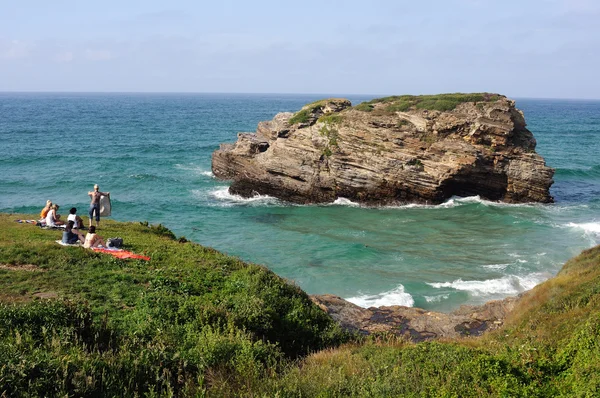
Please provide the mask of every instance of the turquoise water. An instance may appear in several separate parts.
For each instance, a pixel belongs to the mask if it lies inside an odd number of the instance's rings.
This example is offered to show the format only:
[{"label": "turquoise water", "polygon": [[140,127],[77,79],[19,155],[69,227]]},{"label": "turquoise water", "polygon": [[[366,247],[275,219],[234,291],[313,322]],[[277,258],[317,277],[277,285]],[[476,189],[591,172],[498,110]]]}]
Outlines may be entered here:
[{"label": "turquoise water", "polygon": [[[266,197],[243,199],[227,194],[227,182],[215,180],[210,171],[210,156],[220,143],[235,141],[237,132],[254,131],[258,121],[271,119],[277,112],[297,110],[304,104],[326,96],[291,95],[174,94],[0,94],[0,212],[37,213],[48,199],[60,204],[63,211],[75,205],[84,216],[88,205],[87,193],[96,182],[102,190],[111,192],[114,220],[144,220],[165,225],[181,236],[267,267],[311,293],[334,293],[364,306],[400,304],[447,311],[465,303],[474,304],[519,293],[556,274],[566,260],[600,241],[600,101],[516,100],[538,142],[538,152],[546,158],[547,164],[557,169],[552,193],[557,203],[550,205],[510,205],[487,202],[476,198],[454,198],[441,205],[365,208],[342,199],[335,204],[324,206],[297,206]],[[355,104],[370,97],[346,96]]]}]

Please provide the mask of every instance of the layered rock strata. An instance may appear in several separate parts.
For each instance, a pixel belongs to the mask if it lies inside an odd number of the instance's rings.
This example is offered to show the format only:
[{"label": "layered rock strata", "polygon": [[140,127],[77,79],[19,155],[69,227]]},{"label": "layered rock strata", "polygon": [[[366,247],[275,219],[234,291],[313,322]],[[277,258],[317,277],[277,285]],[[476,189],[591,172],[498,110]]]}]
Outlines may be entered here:
[{"label": "layered rock strata", "polygon": [[499,328],[518,301],[518,297],[510,297],[503,300],[492,301],[480,306],[462,306],[457,310],[450,313],[444,313],[429,311],[417,308],[398,306],[373,307],[365,309],[334,295],[312,295],[311,300],[326,312],[344,328],[348,330],[365,334],[394,334],[415,342],[444,338],[452,338],[472,336],[479,336],[485,332]]},{"label": "layered rock strata", "polygon": [[331,202],[341,197],[365,204],[420,203],[440,203],[453,196],[478,196],[489,200],[509,202],[553,202],[549,193],[554,170],[546,166],[543,158],[535,152],[536,141],[526,125],[523,113],[515,107],[515,102],[498,94],[454,94],[435,96],[408,96],[383,98],[353,107],[346,99],[328,99],[309,104],[296,113],[279,113],[270,121],[259,123],[255,133],[239,133],[235,144],[223,144],[212,156],[212,170],[216,177],[232,180],[229,192],[247,197],[263,194],[298,203],[314,203]]}]

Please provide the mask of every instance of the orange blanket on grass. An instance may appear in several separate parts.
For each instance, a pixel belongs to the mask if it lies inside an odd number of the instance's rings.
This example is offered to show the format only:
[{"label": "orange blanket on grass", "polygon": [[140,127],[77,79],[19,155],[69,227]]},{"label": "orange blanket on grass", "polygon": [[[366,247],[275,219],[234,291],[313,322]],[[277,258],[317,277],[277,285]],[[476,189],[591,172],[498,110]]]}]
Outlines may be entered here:
[{"label": "orange blanket on grass", "polygon": [[92,250],[103,253],[112,255],[112,256],[123,259],[133,258],[134,259],[141,259],[146,261],[150,261],[150,257],[137,254],[128,251],[122,250],[114,250],[103,248],[92,248]]}]

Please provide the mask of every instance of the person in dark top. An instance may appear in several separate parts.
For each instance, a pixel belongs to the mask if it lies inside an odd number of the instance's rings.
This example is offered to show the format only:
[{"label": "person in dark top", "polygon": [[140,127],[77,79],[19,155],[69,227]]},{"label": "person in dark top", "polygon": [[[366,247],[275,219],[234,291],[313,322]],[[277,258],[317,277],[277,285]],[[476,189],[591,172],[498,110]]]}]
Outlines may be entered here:
[{"label": "person in dark top", "polygon": [[96,222],[96,226],[99,227],[100,215],[100,196],[108,196],[111,194],[108,192],[104,193],[104,192],[99,191],[99,186],[95,183],[93,191],[88,192],[88,196],[90,196],[91,200],[89,211],[89,218],[90,216],[89,224],[90,228],[92,226],[92,222],[94,217],[94,212],[95,214]]},{"label": "person in dark top", "polygon": [[78,240],[83,243],[85,239],[83,235],[78,232],[76,233],[73,231],[74,227],[74,222],[72,221],[68,221],[68,222],[63,233],[62,242],[68,244],[75,244]]}]

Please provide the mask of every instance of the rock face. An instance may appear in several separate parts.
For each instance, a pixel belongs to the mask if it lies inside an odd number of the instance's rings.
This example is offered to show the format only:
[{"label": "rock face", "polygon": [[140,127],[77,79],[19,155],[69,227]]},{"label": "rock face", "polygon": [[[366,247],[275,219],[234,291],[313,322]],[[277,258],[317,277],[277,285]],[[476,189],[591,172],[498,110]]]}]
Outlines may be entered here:
[{"label": "rock face", "polygon": [[450,94],[435,96],[407,96],[382,98],[352,107],[348,100],[340,99],[321,100],[305,106],[297,113],[279,113],[273,120],[259,123],[255,133],[239,133],[235,144],[223,144],[212,156],[212,170],[216,177],[233,181],[229,192],[247,197],[264,194],[299,203],[331,202],[341,197],[365,204],[418,203],[440,203],[453,196],[479,196],[486,199],[510,202],[553,202],[549,193],[554,170],[546,166],[543,158],[535,152],[536,141],[526,125],[522,112],[515,108],[514,101],[497,94]]},{"label": "rock face", "polygon": [[380,333],[391,333],[415,342],[443,338],[453,338],[471,336],[478,336],[487,331],[499,328],[510,311],[514,308],[518,298],[512,297],[498,301],[492,301],[480,306],[462,306],[457,310],[449,314],[427,311],[423,309],[399,306],[394,306],[365,309],[334,295],[313,295],[310,299],[325,311],[345,329],[365,334]]}]

